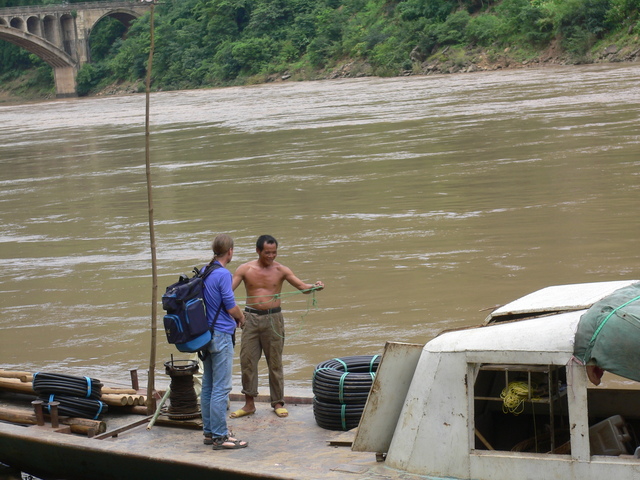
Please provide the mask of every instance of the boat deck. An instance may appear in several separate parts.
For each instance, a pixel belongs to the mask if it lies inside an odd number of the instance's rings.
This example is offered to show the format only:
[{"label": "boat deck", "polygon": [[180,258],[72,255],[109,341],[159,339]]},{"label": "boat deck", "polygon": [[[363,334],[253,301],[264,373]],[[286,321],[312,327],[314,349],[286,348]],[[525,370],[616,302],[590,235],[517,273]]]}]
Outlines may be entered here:
[{"label": "boat deck", "polygon": [[[258,408],[255,414],[236,419],[229,419],[227,423],[235,436],[250,443],[248,448],[236,450],[214,450],[203,444],[202,431],[191,421],[185,423],[191,427],[165,426],[162,417],[148,430],[147,422],[111,437],[101,439],[54,432],[49,425],[29,427],[0,423],[0,451],[4,457],[13,461],[11,465],[38,476],[64,471],[64,479],[84,478],[121,480],[146,478],[178,480],[182,478],[191,480],[219,478],[230,479],[259,478],[302,479],[415,479],[415,476],[387,468],[376,460],[375,453],[353,452],[349,446],[355,433],[325,430],[316,425],[310,395],[286,404],[290,416],[283,418],[277,417],[268,403],[256,403]],[[145,419],[143,415],[117,414],[114,409],[106,418],[108,433],[124,425]],[[238,395],[233,395],[229,412],[240,408],[243,404]],[[34,471],[34,464],[47,467],[47,471]]]}]

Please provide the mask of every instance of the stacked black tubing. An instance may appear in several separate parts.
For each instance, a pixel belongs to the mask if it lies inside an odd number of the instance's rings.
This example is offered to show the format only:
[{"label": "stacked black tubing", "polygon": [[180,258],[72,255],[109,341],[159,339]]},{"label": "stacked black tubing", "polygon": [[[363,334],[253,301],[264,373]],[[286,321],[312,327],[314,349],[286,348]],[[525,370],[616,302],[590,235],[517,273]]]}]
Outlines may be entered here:
[{"label": "stacked black tubing", "polygon": [[316,422],[320,427],[331,430],[349,430],[358,426],[380,361],[380,355],[354,356],[330,359],[317,365],[315,369],[312,386],[314,395],[313,407]]},{"label": "stacked black tubing", "polygon": [[[99,415],[106,413],[108,406],[99,400],[102,394],[102,383],[98,380],[88,377],[80,377],[68,375],[38,372],[34,374],[33,383],[33,389],[39,395],[39,399],[47,403],[55,401],[59,402],[58,411],[60,415],[85,418],[97,419]],[[45,411],[50,412],[51,407],[45,404]]]}]

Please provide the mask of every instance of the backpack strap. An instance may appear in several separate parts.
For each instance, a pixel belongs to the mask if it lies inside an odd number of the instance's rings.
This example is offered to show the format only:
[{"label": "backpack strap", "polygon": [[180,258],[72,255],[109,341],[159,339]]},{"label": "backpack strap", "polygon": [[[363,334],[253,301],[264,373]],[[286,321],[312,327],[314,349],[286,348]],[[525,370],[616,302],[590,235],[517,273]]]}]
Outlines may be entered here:
[{"label": "backpack strap", "polygon": [[204,280],[208,275],[216,269],[218,268],[222,268],[222,267],[219,263],[215,265],[215,260],[212,260],[207,266],[200,270],[196,267],[194,267],[194,271],[196,275],[200,277]]}]

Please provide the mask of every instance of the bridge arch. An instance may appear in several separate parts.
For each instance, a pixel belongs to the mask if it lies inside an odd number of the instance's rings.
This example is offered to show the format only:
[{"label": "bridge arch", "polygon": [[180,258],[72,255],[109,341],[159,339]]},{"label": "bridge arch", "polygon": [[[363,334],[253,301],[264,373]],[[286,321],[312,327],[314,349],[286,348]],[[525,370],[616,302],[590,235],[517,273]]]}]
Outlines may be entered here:
[{"label": "bridge arch", "polygon": [[53,44],[57,44],[58,42],[56,32],[56,20],[53,16],[49,15],[45,15],[42,20],[43,26],[43,35],[44,39]]},{"label": "bridge arch", "polygon": [[76,63],[74,59],[54,45],[38,36],[24,31],[18,31],[14,28],[4,26],[0,26],[0,39],[5,40],[27,50],[39,57],[52,67],[74,66]]},{"label": "bridge arch", "polygon": [[119,21],[128,29],[133,21],[141,16],[141,15],[126,9],[116,9],[100,16],[100,18],[97,18],[90,27],[92,31],[96,24],[105,18],[110,17],[115,19]]},{"label": "bridge arch", "polygon": [[27,31],[35,35],[42,36],[42,24],[41,19],[35,16],[32,16],[28,18],[26,23],[27,27]]},{"label": "bridge arch", "polygon": [[107,17],[115,18],[129,28],[133,20],[141,16],[150,9],[150,4],[139,0],[122,0],[101,2],[15,7],[0,9],[0,40],[5,40],[27,50],[41,58],[54,69],[57,97],[76,96],[76,78],[78,70],[84,63],[91,62],[90,53],[89,38],[92,30],[98,22]]},{"label": "bridge arch", "polygon": [[73,16],[69,14],[64,14],[60,16],[60,23],[62,39],[62,46],[64,51],[72,57],[77,59],[77,46],[75,40],[76,40],[75,21]]},{"label": "bridge arch", "polygon": [[15,17],[10,20],[10,27],[20,30],[24,30],[24,21],[20,18]]}]

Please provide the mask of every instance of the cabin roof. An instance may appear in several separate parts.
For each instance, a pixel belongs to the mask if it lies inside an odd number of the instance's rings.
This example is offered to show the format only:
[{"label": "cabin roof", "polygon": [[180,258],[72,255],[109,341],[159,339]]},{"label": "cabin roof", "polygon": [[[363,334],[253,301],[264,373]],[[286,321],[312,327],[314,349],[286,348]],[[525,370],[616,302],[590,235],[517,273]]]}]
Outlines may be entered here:
[{"label": "cabin roof", "polygon": [[[520,298],[494,311],[482,327],[443,333],[425,346],[426,350],[434,352],[499,352],[508,356],[508,352],[553,353],[555,358],[564,357],[568,360],[573,352],[576,331],[580,318],[591,305],[619,289],[637,282],[637,280],[619,281],[564,285],[547,287]],[[518,359],[513,354],[512,359]]]},{"label": "cabin roof", "polygon": [[578,323],[585,310],[573,311],[515,322],[495,324],[472,329],[455,331],[444,333],[427,344],[424,348],[434,352],[471,352],[547,352],[572,354],[574,339]]},{"label": "cabin roof", "polygon": [[550,286],[531,293],[509,303],[493,311],[485,320],[485,324],[551,314],[561,312],[574,311],[587,309],[595,303],[619,289],[638,282],[638,280],[618,281],[574,284]]}]

